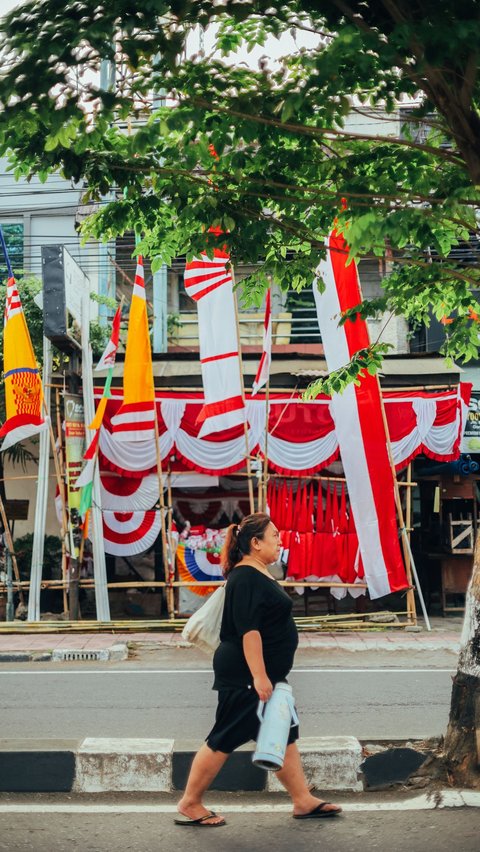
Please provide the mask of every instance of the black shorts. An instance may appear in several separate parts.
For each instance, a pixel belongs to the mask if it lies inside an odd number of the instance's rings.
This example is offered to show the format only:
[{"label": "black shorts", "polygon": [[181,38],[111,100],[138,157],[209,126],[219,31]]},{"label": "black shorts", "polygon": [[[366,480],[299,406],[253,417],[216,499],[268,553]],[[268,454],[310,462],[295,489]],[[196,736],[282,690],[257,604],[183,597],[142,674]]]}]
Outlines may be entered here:
[{"label": "black shorts", "polygon": [[[234,689],[221,689],[218,693],[218,704],[216,712],[215,723],[206,740],[207,745],[214,751],[219,751],[229,754],[242,745],[252,740],[256,741],[260,725],[257,713],[259,700],[256,691],[252,688],[245,687]],[[293,725],[290,730],[288,744],[295,742],[299,737],[299,730],[298,725]]]}]

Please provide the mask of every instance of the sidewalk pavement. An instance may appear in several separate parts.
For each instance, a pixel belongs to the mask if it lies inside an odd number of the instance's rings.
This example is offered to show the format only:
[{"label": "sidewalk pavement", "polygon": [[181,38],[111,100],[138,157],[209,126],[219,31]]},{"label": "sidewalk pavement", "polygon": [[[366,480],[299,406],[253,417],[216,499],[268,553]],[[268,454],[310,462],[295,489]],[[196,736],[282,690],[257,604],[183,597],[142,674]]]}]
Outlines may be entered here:
[{"label": "sidewalk pavement", "polygon": [[[0,662],[11,662],[86,659],[119,661],[127,659],[129,649],[139,650],[143,647],[153,650],[191,647],[178,632],[54,633],[32,633],[0,635]],[[337,651],[356,652],[374,651],[397,652],[446,651],[458,655],[462,618],[451,619],[433,618],[431,631],[427,632],[420,621],[418,633],[411,628],[374,628],[368,631],[299,632],[299,649],[314,649],[325,652]]]}]

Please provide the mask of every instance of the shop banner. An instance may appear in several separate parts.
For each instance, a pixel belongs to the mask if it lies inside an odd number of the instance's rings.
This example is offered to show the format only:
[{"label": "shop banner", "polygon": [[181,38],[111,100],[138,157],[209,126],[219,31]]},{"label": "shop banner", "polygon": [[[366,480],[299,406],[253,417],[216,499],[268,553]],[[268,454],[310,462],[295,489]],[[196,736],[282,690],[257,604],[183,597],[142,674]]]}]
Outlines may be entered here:
[{"label": "shop banner", "polygon": [[80,505],[81,489],[76,485],[83,466],[83,456],[85,448],[85,431],[83,399],[79,396],[66,394],[64,399],[65,421],[65,449],[67,484],[67,502],[70,513],[74,510],[79,511]]},{"label": "shop banner", "polygon": [[461,452],[467,454],[480,453],[480,391],[472,391],[464,432],[461,444]]}]

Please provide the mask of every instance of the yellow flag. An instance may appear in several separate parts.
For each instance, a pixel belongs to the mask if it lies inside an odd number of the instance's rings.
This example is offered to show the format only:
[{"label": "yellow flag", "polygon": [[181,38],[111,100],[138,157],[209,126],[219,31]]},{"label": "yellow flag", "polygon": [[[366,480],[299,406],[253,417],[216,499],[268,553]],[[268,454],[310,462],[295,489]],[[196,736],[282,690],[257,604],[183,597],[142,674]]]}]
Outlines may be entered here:
[{"label": "yellow flag", "polygon": [[6,420],[0,431],[0,437],[5,437],[0,450],[5,450],[19,441],[32,437],[48,426],[48,421],[42,414],[43,391],[38,367],[15,279],[12,277],[8,279],[4,323],[4,377],[6,412]]},{"label": "yellow flag", "polygon": [[154,384],[144,279],[143,258],[139,255],[138,259],[130,311],[125,355],[123,389],[123,404],[112,420],[112,430],[116,440],[125,441],[140,441],[152,439],[155,435],[154,408]]}]

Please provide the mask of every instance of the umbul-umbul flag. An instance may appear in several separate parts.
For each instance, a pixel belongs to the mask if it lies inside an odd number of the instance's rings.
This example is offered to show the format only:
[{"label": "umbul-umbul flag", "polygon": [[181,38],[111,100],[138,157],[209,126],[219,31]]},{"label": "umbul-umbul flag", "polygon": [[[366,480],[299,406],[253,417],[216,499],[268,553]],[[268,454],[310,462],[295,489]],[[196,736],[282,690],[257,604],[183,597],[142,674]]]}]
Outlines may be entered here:
[{"label": "umbul-umbul flag", "polygon": [[155,439],[154,385],[152,367],[152,359],[145,290],[143,259],[139,254],[137,261],[137,265],[129,318],[124,367],[123,390],[123,403],[116,415],[112,419],[112,434],[117,441],[142,441]]},{"label": "umbul-umbul flag", "polygon": [[[357,387],[352,383],[340,394],[332,395],[331,409],[345,475],[370,597],[376,598],[407,588],[408,584],[400,550],[395,505],[393,474],[389,459],[378,378],[365,373]],[[333,371],[347,364],[356,352],[370,345],[368,329],[365,321],[359,317],[342,325],[338,324],[344,312],[360,303],[362,299],[356,263],[346,265],[349,249],[344,237],[333,230],[326,241],[326,258],[320,262],[313,286],[319,324],[328,370]],[[318,288],[318,278],[322,279],[325,289],[321,293]]]},{"label": "umbul-umbul flag", "polygon": [[81,492],[79,513],[83,517],[92,505],[92,495],[94,474],[97,457],[97,451],[99,439],[100,429],[98,429],[84,455],[84,458],[87,462],[80,475],[75,483],[75,488],[82,488]]},{"label": "umbul-umbul flag", "polygon": [[269,377],[271,361],[272,333],[271,298],[271,291],[269,287],[266,296],[264,324],[263,341],[263,349],[261,358],[255,379],[252,386],[252,396],[254,396],[260,388],[267,384]]},{"label": "umbul-umbul flag", "polygon": [[116,355],[118,348],[122,307],[121,303],[116,312],[112,324],[112,333],[108,344],[95,370],[98,371],[106,369],[108,372],[104,385],[102,396],[97,407],[94,419],[89,426],[90,429],[99,430],[102,424],[108,400],[111,398],[111,385],[112,381]]},{"label": "umbul-umbul flag", "polygon": [[[4,451],[18,442],[36,435],[48,426],[49,421],[42,413],[43,390],[39,371],[15,278],[11,275],[8,279],[4,317],[4,335],[3,346],[6,419],[0,430],[0,436],[4,439],[0,449]],[[7,256],[7,265],[11,271]]]},{"label": "umbul-umbul flag", "polygon": [[239,352],[232,274],[226,267],[230,256],[222,250],[215,249],[213,259],[208,258],[206,253],[186,264],[184,279],[186,292],[197,303],[200,356],[205,402],[198,419],[202,424],[199,437],[246,423],[246,416],[240,369]]},{"label": "umbul-umbul flag", "polygon": [[110,339],[95,369],[95,372],[104,371],[114,367],[116,354],[118,349],[120,331],[121,313],[121,306],[119,306],[114,316],[112,323],[112,331]]}]

